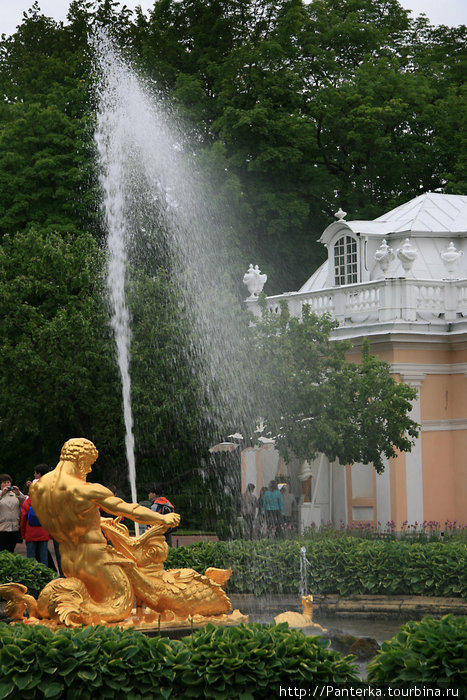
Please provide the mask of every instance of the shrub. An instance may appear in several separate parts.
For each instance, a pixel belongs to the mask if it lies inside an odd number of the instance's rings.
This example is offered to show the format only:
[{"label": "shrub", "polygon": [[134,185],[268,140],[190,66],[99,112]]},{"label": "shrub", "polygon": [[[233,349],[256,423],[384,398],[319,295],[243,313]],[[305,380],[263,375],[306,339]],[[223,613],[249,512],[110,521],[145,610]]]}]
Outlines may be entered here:
[{"label": "shrub", "polygon": [[170,697],[175,674],[174,667],[179,663],[182,668],[189,655],[180,645],[167,639],[158,638],[150,639],[136,631],[101,627],[89,627],[77,630],[63,629],[54,632],[42,626],[21,624],[17,625],[3,625],[0,629],[1,648],[0,653],[0,697],[14,700],[66,698],[72,700],[83,698],[114,698],[119,695],[134,698]]},{"label": "shrub", "polygon": [[326,593],[338,593],[342,595],[365,594],[447,596],[467,596],[466,558],[467,546],[460,542],[450,542],[410,543],[393,541],[363,540],[352,538],[344,538],[340,540],[318,542],[307,550],[307,558],[310,563],[308,580],[310,591]]},{"label": "shrub", "polygon": [[449,687],[467,687],[467,667],[465,661],[467,634],[467,617],[455,617],[448,615],[439,620],[427,617],[418,622],[411,621],[402,626],[399,632],[390,640],[383,643],[381,649],[376,656],[368,665],[368,680],[375,685],[384,685],[393,684],[401,686],[411,686],[418,684],[442,688]]},{"label": "shrub", "polygon": [[232,568],[232,575],[227,590],[232,593],[252,593],[259,596],[268,593],[296,593],[300,587],[300,548],[304,543],[307,548],[307,587],[312,593],[367,594],[449,596],[467,596],[466,556],[467,546],[461,542],[444,542],[410,543],[395,541],[369,540],[348,537],[314,542],[295,540],[259,540],[197,543],[190,546],[170,549],[166,564],[167,568],[191,567],[203,574],[207,567]]},{"label": "shrub", "polygon": [[36,598],[44,586],[51,580],[56,578],[56,573],[33,559],[28,559],[18,554],[2,551],[0,554],[0,584],[15,582],[25,585],[28,589],[28,593]]},{"label": "shrub", "polygon": [[62,629],[54,633],[41,625],[0,625],[0,697],[15,700],[50,698],[63,698],[67,700],[115,698],[118,694],[130,698],[185,698],[189,697],[249,699],[267,697],[277,693],[278,685],[319,684],[357,681],[357,677],[351,656],[343,658],[339,653],[327,649],[328,642],[316,637],[307,637],[301,632],[290,630],[286,624],[277,626],[245,625],[232,628],[220,628],[210,625],[184,640],[175,641],[164,638],[147,638],[140,632],[116,628],[92,627],[76,630]]},{"label": "shrub", "polygon": [[191,697],[214,698],[240,698],[246,700],[279,696],[279,686],[305,687],[310,684],[321,686],[331,683],[348,683],[357,682],[356,667],[351,663],[354,657],[342,657],[338,652],[327,649],[330,642],[319,637],[307,637],[300,631],[289,629],[288,625],[284,623],[279,625],[250,624],[227,628],[208,625],[185,640],[186,647],[190,652],[190,671],[179,676],[184,685],[189,687]]}]

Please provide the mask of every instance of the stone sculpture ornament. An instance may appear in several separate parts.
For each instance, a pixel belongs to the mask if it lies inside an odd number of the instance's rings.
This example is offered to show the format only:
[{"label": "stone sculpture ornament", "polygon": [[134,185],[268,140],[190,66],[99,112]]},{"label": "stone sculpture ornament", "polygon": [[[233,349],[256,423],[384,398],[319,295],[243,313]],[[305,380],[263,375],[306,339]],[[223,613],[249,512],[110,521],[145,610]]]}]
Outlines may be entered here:
[{"label": "stone sculpture ornament", "polygon": [[445,251],[441,252],[440,256],[445,266],[450,278],[454,278],[460,258],[463,256],[463,251],[456,249],[455,244],[451,241],[449,245]]},{"label": "stone sculpture ornament", "polygon": [[409,238],[405,238],[403,245],[397,250],[397,256],[400,261],[405,272],[406,276],[413,276],[411,270],[412,266],[418,255],[417,249],[413,246]]},{"label": "stone sculpture ornament", "polygon": [[247,287],[250,294],[250,299],[254,299],[259,296],[263,289],[264,285],[267,281],[267,275],[260,272],[258,265],[254,266],[251,263],[248,270],[245,274],[243,278],[243,282]]},{"label": "stone sculpture ornament", "polygon": [[394,259],[394,253],[392,247],[388,246],[387,241],[383,239],[382,243],[376,251],[374,255],[375,260],[379,265],[383,273],[386,274],[391,263]]},{"label": "stone sculpture ornament", "polygon": [[[163,564],[168,554],[168,548],[163,535],[166,530],[179,524],[180,516],[175,513],[163,515],[136,504],[128,504],[102,485],[85,481],[99,453],[93,443],[83,438],[68,440],[63,446],[58,466],[30,487],[31,503],[43,526],[60,543],[61,561],[65,577],[50,581],[40,593],[36,601],[21,584],[13,583],[0,586],[0,595],[7,600],[8,615],[14,619],[21,620],[27,607],[30,622],[46,623],[50,626],[124,623],[128,625],[153,626],[154,622],[176,624],[211,621],[226,623],[248,620],[236,610],[232,616],[230,601],[222,587],[230,577],[230,570],[209,569],[202,575],[191,569],[164,570]],[[121,521],[122,516],[150,526],[140,537],[133,538]],[[100,518],[100,508],[117,518]],[[152,611],[145,619],[144,611],[146,606]]]}]

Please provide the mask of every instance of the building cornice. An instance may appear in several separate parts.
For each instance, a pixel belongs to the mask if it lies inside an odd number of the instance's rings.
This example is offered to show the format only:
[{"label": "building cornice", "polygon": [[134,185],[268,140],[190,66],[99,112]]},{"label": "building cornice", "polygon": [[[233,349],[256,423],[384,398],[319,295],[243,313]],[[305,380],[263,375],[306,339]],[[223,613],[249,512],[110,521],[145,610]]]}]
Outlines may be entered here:
[{"label": "building cornice", "polygon": [[439,363],[390,363],[391,373],[398,374],[402,376],[408,375],[413,373],[427,375],[443,375],[462,374],[467,377],[467,363]]},{"label": "building cornice", "polygon": [[422,421],[421,430],[423,432],[451,431],[467,430],[467,419],[458,419],[436,420],[426,420]]},{"label": "building cornice", "polygon": [[333,339],[346,339],[351,341],[355,349],[359,349],[364,339],[368,338],[371,348],[379,351],[393,349],[396,345],[399,350],[432,350],[437,348],[462,350],[467,348],[467,329],[461,333],[442,333],[432,330],[432,332],[410,332],[404,331],[396,332],[392,330],[385,331],[366,328],[366,330],[354,335],[349,334],[345,336],[341,335],[333,334]]}]

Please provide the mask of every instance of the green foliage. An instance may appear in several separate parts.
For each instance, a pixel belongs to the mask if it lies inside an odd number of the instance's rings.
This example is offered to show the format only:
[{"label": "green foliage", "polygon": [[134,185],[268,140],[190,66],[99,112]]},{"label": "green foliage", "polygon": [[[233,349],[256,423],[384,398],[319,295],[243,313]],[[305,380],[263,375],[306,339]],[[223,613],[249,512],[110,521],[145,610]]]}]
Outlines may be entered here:
[{"label": "green foliage", "polygon": [[96,293],[102,259],[97,243],[89,234],[69,236],[32,230],[13,236],[5,236],[0,246],[0,311],[3,320],[0,331],[0,431],[3,447],[1,460],[5,466],[14,463],[18,465],[15,481],[29,477],[32,466],[40,461],[56,464],[61,446],[71,435],[83,435],[92,440],[108,454],[118,454],[122,446],[121,430],[120,392],[104,301]]},{"label": "green foliage", "polygon": [[27,587],[29,594],[37,598],[40,592],[48,582],[56,577],[56,574],[42,564],[33,559],[26,558],[21,555],[3,551],[0,554],[0,584],[12,582],[19,583]]},{"label": "green foliage", "polygon": [[[62,444],[71,436],[86,436],[97,445],[100,457],[93,471],[93,478],[104,483],[116,483],[122,496],[127,489],[124,455],[120,385],[103,286],[104,257],[95,239],[89,234],[66,235],[42,230],[31,229],[14,235],[6,234],[0,244],[0,310],[3,320],[0,330],[0,432],[3,446],[0,462],[5,470],[14,462],[16,466],[15,481],[20,484],[30,478],[34,464],[44,462],[55,467]],[[149,274],[139,269],[128,282],[129,302],[133,318],[132,356],[131,361],[134,428],[137,448],[138,478],[140,483],[167,482],[168,495],[181,493],[181,512],[186,525],[214,529],[221,513],[227,523],[236,517],[231,499],[226,497],[224,486],[231,479],[234,492],[239,489],[238,465],[234,458],[224,455],[208,460],[208,447],[216,442],[221,420],[226,418],[224,405],[216,412],[210,410],[210,399],[185,353],[189,333],[187,320],[168,275],[161,269]]]},{"label": "green foliage", "polygon": [[0,667],[1,671],[0,696],[14,700],[33,698],[66,698],[70,700],[81,698],[114,698],[116,693],[122,692],[129,698],[171,697],[171,689],[177,665],[185,669],[188,655],[181,645],[164,638],[149,639],[135,631],[116,628],[90,627],[77,630],[64,629],[54,632],[41,626],[3,625],[0,629],[2,644],[0,652]]},{"label": "green foliage", "polygon": [[413,687],[419,684],[429,688],[467,687],[467,671],[465,660],[467,633],[467,618],[447,615],[440,619],[434,619],[427,617],[420,621],[411,621],[402,626],[399,632],[390,640],[383,643],[381,649],[368,666],[368,681],[376,686],[392,684],[402,687]]},{"label": "green foliage", "polygon": [[326,593],[337,593],[341,595],[364,594],[446,596],[458,596],[467,597],[466,575],[467,559],[467,546],[461,542],[445,543],[420,543],[373,541],[363,540],[356,538],[345,538],[335,541],[322,541],[307,548],[307,558],[309,562],[309,590]]},{"label": "green foliage", "polygon": [[40,626],[2,625],[0,629],[0,696],[12,700],[51,698],[73,700],[81,698],[112,699],[119,692],[132,699],[177,697],[244,698],[269,697],[278,690],[278,684],[348,682],[358,680],[350,657],[342,657],[336,652],[327,649],[329,642],[288,629],[287,625],[274,626],[248,625],[224,629],[211,625],[182,641],[172,641],[166,638],[148,638],[136,631],[116,628],[90,627],[76,630],[64,629],[54,632]]},{"label": "green foliage", "polygon": [[0,225],[2,233],[14,234],[34,226],[66,232],[76,231],[89,219],[86,208],[89,204],[87,195],[80,192],[84,189],[83,174],[83,154],[80,145],[83,128],[82,122],[65,114],[54,104],[44,107],[37,104],[3,104],[0,110],[0,190]]},{"label": "green foliage", "polygon": [[188,547],[171,548],[166,563],[167,568],[191,567],[202,573],[210,566],[233,569],[227,590],[238,593],[252,593],[258,596],[268,593],[296,593],[300,587],[300,547],[305,544],[307,561],[307,587],[313,593],[338,593],[342,595],[364,594],[450,596],[467,598],[467,547],[463,542],[425,543],[372,540],[345,537],[318,541],[301,540],[272,541],[268,540],[197,543]]},{"label": "green foliage", "polygon": [[338,653],[328,649],[329,641],[316,637],[307,637],[300,631],[290,630],[287,624],[271,625],[250,624],[229,628],[225,628],[208,625],[184,641],[190,653],[190,670],[180,678],[190,689],[190,697],[215,698],[242,698],[250,700],[258,698],[269,698],[278,692],[280,686],[305,686],[312,683],[319,686],[329,683],[350,683],[358,680],[355,667],[352,663],[353,657],[341,657]]},{"label": "green foliage", "polygon": [[258,362],[261,368],[262,384],[258,397],[258,414],[263,416],[269,434],[275,436],[277,449],[286,459],[295,456],[301,461],[314,459],[317,453],[323,453],[332,461],[339,459],[341,464],[372,463],[378,473],[384,471],[383,454],[388,458],[396,457],[396,450],[409,451],[418,432],[418,426],[409,416],[417,390],[402,383],[397,383],[390,374],[389,365],[370,354],[368,340],[363,344],[361,364],[356,364],[345,360],[351,345],[345,342],[330,341],[330,333],[337,323],[324,316],[317,316],[305,305],[301,319],[291,316],[285,304],[278,315],[268,311],[263,300],[262,316],[251,329]]},{"label": "green foliage", "polygon": [[467,179],[465,155],[465,27],[431,27],[426,20],[410,20],[398,0],[322,0],[305,4],[301,0],[247,1],[157,0],[147,15],[112,2],[73,1],[65,24],[58,23],[41,14],[38,3],[26,14],[16,33],[0,42],[0,87],[5,100],[1,113],[0,142],[0,219],[7,232],[32,222],[79,228],[86,222],[99,235],[99,223],[93,215],[95,196],[90,144],[93,72],[87,38],[99,22],[108,28],[123,51],[167,93],[203,159],[214,164],[216,196],[233,203],[238,218],[234,223],[243,265],[246,248],[268,274],[270,292],[297,288],[324,258],[324,249],[315,242],[329,218],[341,205],[356,218],[376,216],[426,190],[464,193]]}]

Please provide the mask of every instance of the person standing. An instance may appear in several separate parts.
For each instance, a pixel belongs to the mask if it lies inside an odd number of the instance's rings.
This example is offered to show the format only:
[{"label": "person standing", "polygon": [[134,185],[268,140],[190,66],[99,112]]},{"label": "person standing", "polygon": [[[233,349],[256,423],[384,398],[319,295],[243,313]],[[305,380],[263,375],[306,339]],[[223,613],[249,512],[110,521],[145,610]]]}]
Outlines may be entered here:
[{"label": "person standing", "polygon": [[21,535],[26,544],[26,550],[27,558],[35,559],[46,566],[49,566],[49,558],[48,543],[50,538],[49,534],[41,525],[39,520],[35,514],[31,504],[31,500],[29,495],[22,504],[21,517]]},{"label": "person standing", "polygon": [[[151,503],[150,509],[162,515],[166,515],[174,512],[174,506],[163,494],[163,489],[159,486],[153,485],[150,489],[148,496]],[[168,545],[171,546],[171,535],[173,527],[165,532],[164,536]]]},{"label": "person standing", "polygon": [[[47,566],[58,573],[60,577],[65,577],[61,568],[61,560],[59,546],[58,542],[49,536],[49,540],[52,539],[55,555],[56,563],[55,563],[47,545]],[[34,467],[34,480],[25,482],[28,488],[50,470],[47,464],[39,464]],[[35,556],[36,560],[44,564],[41,557],[43,556],[41,550],[42,545],[37,544],[38,540],[31,540],[31,542],[36,542],[36,544],[30,546],[30,550],[34,549],[36,555],[31,554],[31,558]],[[21,532],[26,527],[21,519]],[[38,518],[36,522],[29,523],[32,527],[37,526]],[[33,520],[33,516],[27,520]],[[24,540],[26,535],[22,534]]]},{"label": "person standing", "polygon": [[282,524],[284,509],[282,495],[278,489],[276,481],[272,480],[269,485],[269,489],[265,492],[263,502],[263,509],[266,519],[267,528],[270,533],[278,535],[282,530]]},{"label": "person standing", "polygon": [[257,507],[257,499],[254,494],[255,486],[253,483],[249,483],[246,490],[241,497],[241,513],[247,526],[249,539],[252,539],[253,535],[253,530]]},{"label": "person standing", "polygon": [[21,508],[26,497],[13,483],[12,477],[8,474],[0,474],[0,550],[6,550],[13,553],[17,543],[21,540],[20,525]]},{"label": "person standing", "polygon": [[294,496],[290,491],[288,486],[286,483],[281,490],[281,494],[283,499],[284,511],[284,521],[286,525],[292,526],[294,522],[294,513],[296,506],[296,500]]}]

